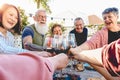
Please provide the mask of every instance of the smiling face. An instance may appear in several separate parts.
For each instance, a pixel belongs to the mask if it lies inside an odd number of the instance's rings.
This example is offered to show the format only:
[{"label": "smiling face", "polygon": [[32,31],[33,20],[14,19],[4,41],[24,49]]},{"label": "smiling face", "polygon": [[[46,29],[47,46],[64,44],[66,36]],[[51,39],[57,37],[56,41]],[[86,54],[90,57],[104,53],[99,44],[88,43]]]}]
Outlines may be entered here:
[{"label": "smiling face", "polygon": [[56,26],[55,28],[54,26],[53,33],[55,35],[62,35],[62,30],[60,26]]},{"label": "smiling face", "polygon": [[108,30],[112,31],[116,31],[120,30],[120,28],[117,24],[117,21],[119,17],[118,14],[119,16],[119,12],[118,8],[113,7],[111,8],[106,8],[102,13],[103,18],[105,26],[109,29]]},{"label": "smiling face", "polygon": [[107,13],[103,15],[103,19],[106,27],[108,28],[112,28],[112,27],[117,25],[118,15],[114,14],[111,12],[109,13]]},{"label": "smiling face", "polygon": [[39,10],[35,13],[37,14],[33,17],[36,22],[40,24],[46,24],[46,18],[47,20],[46,12],[43,10]]},{"label": "smiling face", "polygon": [[14,7],[11,7],[7,8],[7,10],[5,10],[2,16],[2,23],[4,28],[8,30],[11,29],[17,24],[18,20],[18,15],[17,11]]},{"label": "smiling face", "polygon": [[83,32],[84,24],[82,20],[76,20],[74,23],[75,28],[76,32],[81,33]]}]

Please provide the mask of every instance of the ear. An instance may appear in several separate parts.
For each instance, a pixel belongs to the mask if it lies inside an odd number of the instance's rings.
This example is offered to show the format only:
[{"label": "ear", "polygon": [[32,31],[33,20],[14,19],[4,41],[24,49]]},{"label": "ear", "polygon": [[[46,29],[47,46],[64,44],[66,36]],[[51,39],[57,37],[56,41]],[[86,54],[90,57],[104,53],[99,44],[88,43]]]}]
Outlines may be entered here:
[{"label": "ear", "polygon": [[37,17],[35,16],[33,16],[34,21],[37,21]]},{"label": "ear", "polygon": [[119,19],[119,15],[118,14],[117,19]]}]

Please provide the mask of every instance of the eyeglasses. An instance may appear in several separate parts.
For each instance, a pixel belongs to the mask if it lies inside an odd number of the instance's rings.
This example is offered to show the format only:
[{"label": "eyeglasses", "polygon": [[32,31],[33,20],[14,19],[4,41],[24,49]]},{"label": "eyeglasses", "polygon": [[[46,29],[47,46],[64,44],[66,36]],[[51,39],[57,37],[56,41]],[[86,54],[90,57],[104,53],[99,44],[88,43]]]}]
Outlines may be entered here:
[{"label": "eyeglasses", "polygon": [[38,15],[37,17],[40,18],[46,18],[47,16]]},{"label": "eyeglasses", "polygon": [[83,26],[83,24],[75,24],[76,27]]}]

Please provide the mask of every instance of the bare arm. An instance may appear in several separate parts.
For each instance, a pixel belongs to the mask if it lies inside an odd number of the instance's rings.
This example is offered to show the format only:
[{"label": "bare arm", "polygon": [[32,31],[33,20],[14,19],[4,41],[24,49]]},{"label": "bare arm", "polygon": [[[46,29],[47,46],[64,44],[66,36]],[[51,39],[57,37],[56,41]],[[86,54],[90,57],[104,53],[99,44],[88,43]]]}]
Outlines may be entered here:
[{"label": "bare arm", "polygon": [[[15,79],[24,80],[52,80],[52,78],[53,74],[56,69],[61,69],[66,67],[68,63],[68,57],[64,54],[60,54],[53,57],[46,58],[40,57],[40,56],[28,53],[21,53],[23,54],[15,55],[0,55],[0,80],[17,80]],[[47,78],[46,76],[47,74]]]},{"label": "bare arm", "polygon": [[27,46],[24,46],[28,43],[31,43],[32,45],[33,39],[32,41],[32,36],[30,35],[31,36],[27,36],[23,38],[23,45],[25,49],[28,49]]},{"label": "bare arm", "polygon": [[75,59],[85,62],[92,64],[93,64],[97,65],[102,66],[102,61],[101,54],[102,48],[97,49],[93,50],[87,50],[79,52],[80,51],[73,51],[76,50],[72,48],[70,49]]}]

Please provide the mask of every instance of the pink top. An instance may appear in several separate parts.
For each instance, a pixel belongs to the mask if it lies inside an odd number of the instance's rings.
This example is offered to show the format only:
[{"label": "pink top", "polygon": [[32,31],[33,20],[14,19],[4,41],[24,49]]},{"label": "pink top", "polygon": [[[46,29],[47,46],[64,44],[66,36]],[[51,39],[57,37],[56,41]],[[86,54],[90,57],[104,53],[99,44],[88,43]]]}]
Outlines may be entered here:
[{"label": "pink top", "polygon": [[54,79],[52,77],[54,71],[52,63],[47,59],[39,56],[27,53],[21,53],[23,54],[15,55],[0,55],[0,80],[50,80]]},{"label": "pink top", "polygon": [[120,39],[118,39],[118,40],[113,42],[108,45],[104,46],[102,53],[102,61],[104,66],[112,76],[119,76],[120,78]]},{"label": "pink top", "polygon": [[87,44],[89,48],[90,49],[94,49],[99,48],[105,45],[106,44],[108,44],[108,30],[105,26],[104,28],[97,32],[95,32],[97,33],[90,38],[90,39],[85,42],[85,44]]}]

